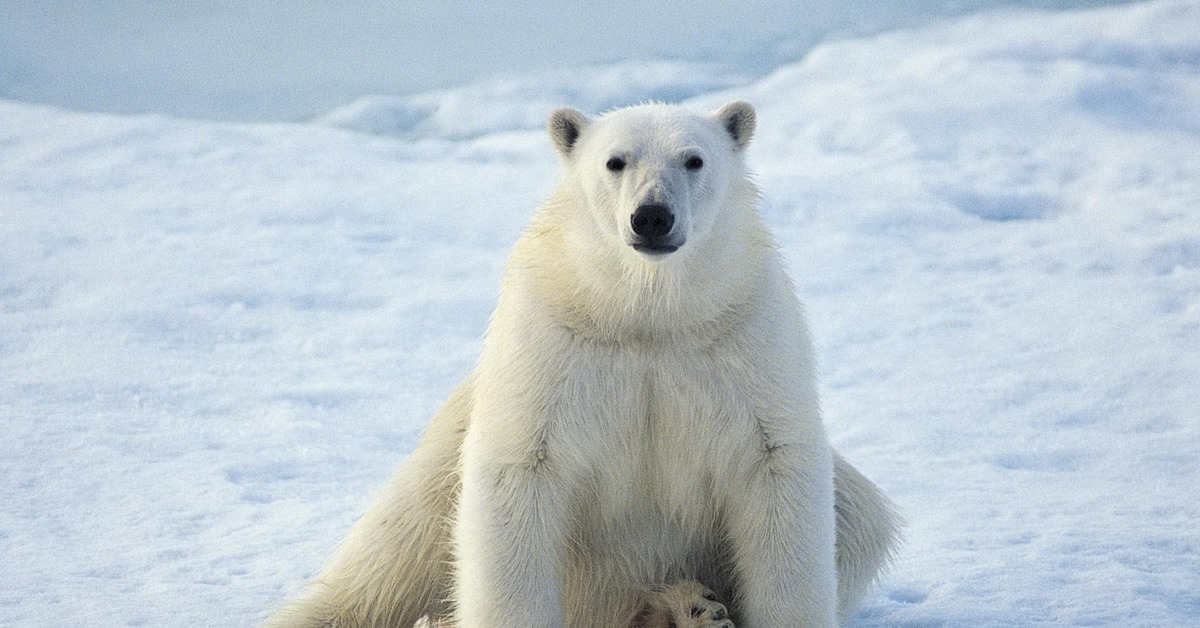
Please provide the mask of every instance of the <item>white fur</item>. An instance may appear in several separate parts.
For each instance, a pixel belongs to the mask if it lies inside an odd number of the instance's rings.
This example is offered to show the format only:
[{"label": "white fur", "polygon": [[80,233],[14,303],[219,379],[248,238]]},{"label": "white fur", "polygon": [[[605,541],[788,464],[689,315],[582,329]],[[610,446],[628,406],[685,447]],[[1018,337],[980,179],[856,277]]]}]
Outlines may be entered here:
[{"label": "white fur", "polygon": [[[551,135],[564,161],[564,178],[514,249],[477,368],[433,422],[429,433],[305,598],[277,616],[278,626],[411,625],[420,615],[447,616],[447,594],[462,627],[613,627],[636,611],[640,593],[649,584],[694,578],[718,591],[740,627],[833,626],[871,584],[894,547],[897,519],[878,489],[832,452],[824,432],[815,389],[813,355],[799,302],[754,206],[758,194],[745,173],[743,153],[754,127],[754,110],[737,101],[708,116],[660,104],[623,109],[592,120],[571,109],[551,116]],[[644,203],[666,204],[675,214],[674,253],[653,255],[635,251],[629,217]],[[619,173],[605,166],[615,155],[626,165]],[[692,156],[704,160],[701,168],[686,167]],[[447,574],[444,561],[453,555],[453,575]]]}]

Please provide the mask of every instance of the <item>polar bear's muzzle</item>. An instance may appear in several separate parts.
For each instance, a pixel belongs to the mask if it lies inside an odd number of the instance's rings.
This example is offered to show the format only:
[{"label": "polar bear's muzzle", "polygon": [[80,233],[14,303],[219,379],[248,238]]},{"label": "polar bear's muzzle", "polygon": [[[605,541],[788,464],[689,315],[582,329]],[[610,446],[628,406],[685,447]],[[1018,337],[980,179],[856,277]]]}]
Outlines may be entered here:
[{"label": "polar bear's muzzle", "polygon": [[663,255],[671,253],[679,249],[683,241],[671,235],[675,222],[675,214],[665,205],[653,203],[640,205],[631,216],[631,225],[634,236],[633,241],[629,244],[636,250],[647,255]]}]

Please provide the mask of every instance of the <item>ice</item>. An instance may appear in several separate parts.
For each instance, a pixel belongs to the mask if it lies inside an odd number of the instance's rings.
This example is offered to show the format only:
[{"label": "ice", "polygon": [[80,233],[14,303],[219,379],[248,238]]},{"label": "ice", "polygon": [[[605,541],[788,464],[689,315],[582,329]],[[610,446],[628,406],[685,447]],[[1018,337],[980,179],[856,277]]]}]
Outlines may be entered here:
[{"label": "ice", "polygon": [[762,72],[798,58],[821,40],[893,29],[955,15],[1014,6],[1056,8],[1125,2],[1130,0],[860,0],[852,4],[828,0],[663,0],[617,6],[604,2],[549,3],[542,0],[503,0],[490,3],[374,0],[298,4],[287,0],[211,0],[200,6],[186,0],[113,0],[85,4],[70,0],[7,2],[0,14],[0,97],[114,113],[166,112],[177,116],[246,121],[304,120],[348,102],[376,96],[409,96],[488,80],[495,75],[565,74],[616,61],[694,62],[736,67],[741,72]]}]

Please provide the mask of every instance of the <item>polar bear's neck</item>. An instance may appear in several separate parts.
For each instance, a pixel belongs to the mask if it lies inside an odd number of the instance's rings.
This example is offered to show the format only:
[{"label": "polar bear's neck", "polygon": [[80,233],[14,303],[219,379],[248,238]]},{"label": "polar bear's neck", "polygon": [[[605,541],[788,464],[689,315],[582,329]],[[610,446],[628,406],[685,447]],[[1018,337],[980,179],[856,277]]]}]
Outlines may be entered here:
[{"label": "polar bear's neck", "polygon": [[541,208],[514,251],[504,289],[521,291],[532,298],[554,322],[577,334],[600,341],[667,342],[681,337],[694,341],[715,340],[752,314],[750,310],[763,300],[755,298],[779,268],[778,254],[754,207],[758,192],[747,182],[726,209],[719,233],[689,244],[663,263],[650,263],[630,251],[597,243],[583,247],[568,238],[562,212],[581,211],[567,193],[556,194]]}]

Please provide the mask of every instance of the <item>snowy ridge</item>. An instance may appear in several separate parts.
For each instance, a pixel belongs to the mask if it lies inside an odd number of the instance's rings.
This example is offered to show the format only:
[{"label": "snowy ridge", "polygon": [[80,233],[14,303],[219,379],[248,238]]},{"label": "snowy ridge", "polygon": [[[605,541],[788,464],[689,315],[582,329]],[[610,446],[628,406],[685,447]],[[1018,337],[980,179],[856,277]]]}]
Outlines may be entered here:
[{"label": "snowy ridge", "polygon": [[704,108],[738,96],[757,104],[760,126],[748,155],[764,193],[763,210],[790,262],[818,344],[829,430],[838,447],[901,504],[911,525],[898,564],[855,617],[856,626],[1191,625],[1200,622],[1200,461],[1200,39],[1200,2],[1165,0],[1081,12],[996,14],[819,46],[805,60],[743,85],[700,67],[618,64],[607,87],[571,76],[470,86],[429,96],[406,125],[396,103],[366,103],[320,125],[243,125],[76,113],[0,100],[0,458],[0,625],[251,626],[326,558],[374,490],[414,445],[427,419],[473,362],[508,248],[557,175],[554,154],[539,128],[544,110],[564,103],[596,110],[642,99],[684,97]]},{"label": "snowy ridge", "polygon": [[376,134],[393,135],[408,139],[428,138],[467,139],[501,131],[539,129],[553,109],[568,103],[593,113],[648,101],[678,102],[699,94],[744,83],[748,78],[728,69],[708,64],[677,62],[628,62],[517,78],[500,78],[461,87],[410,96],[364,98],[339,108],[317,119],[318,123]]}]

